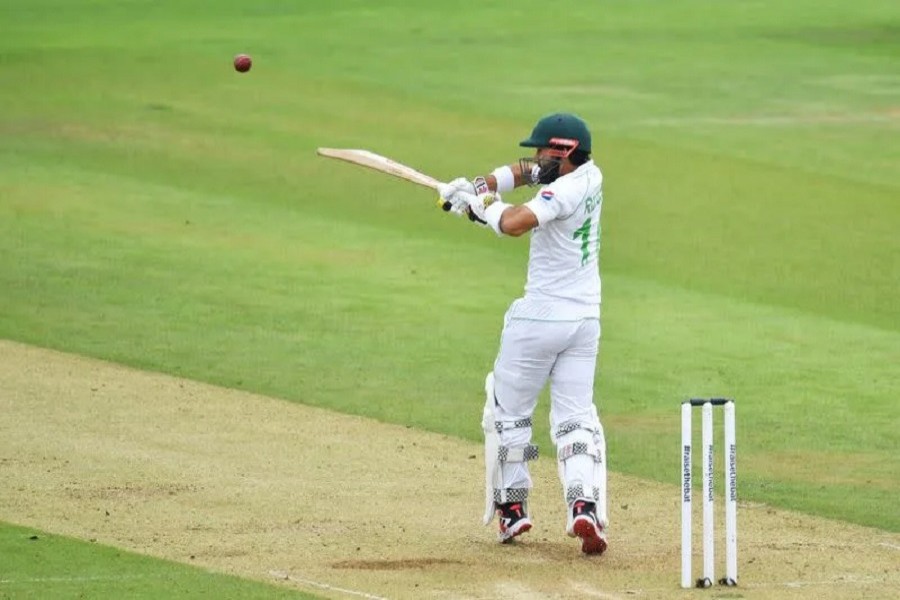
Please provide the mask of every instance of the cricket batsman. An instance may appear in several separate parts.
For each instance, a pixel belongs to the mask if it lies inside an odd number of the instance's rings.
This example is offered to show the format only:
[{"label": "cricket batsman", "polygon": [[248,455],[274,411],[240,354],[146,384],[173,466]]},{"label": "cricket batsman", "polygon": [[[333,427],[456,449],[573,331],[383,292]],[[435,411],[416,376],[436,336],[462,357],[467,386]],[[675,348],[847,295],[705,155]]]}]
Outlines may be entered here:
[{"label": "cricket batsman", "polygon": [[[602,197],[602,173],[591,157],[592,139],[585,121],[571,113],[556,113],[541,118],[520,146],[534,149],[534,155],[471,180],[461,177],[438,187],[444,208],[456,214],[465,216],[501,236],[517,237],[530,232],[530,246],[524,295],[513,301],[506,312],[498,352],[491,371],[485,378],[486,395],[482,423],[485,439],[486,497],[484,525],[499,517],[499,542],[507,543],[530,530],[533,524],[527,507],[532,482],[528,462],[538,457],[538,447],[532,443],[532,419],[541,390],[549,381],[551,401],[550,422],[563,498],[568,512],[566,534],[580,539],[582,552],[599,556],[607,549],[607,476],[605,436],[593,398],[595,370],[599,347],[601,287],[598,259]],[[536,193],[526,202],[517,206],[503,201],[501,195],[523,185],[536,186]]]}]

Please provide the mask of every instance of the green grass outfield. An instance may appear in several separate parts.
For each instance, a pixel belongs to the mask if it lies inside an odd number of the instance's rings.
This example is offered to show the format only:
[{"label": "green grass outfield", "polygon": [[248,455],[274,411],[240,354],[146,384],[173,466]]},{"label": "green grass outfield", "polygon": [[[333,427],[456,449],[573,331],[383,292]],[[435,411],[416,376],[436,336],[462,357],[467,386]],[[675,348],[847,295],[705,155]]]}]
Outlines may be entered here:
[{"label": "green grass outfield", "polygon": [[[367,2],[11,0],[0,5],[0,336],[475,440],[480,439],[481,381],[494,356],[503,311],[523,286],[527,241],[497,238],[439,212],[428,190],[314,156],[316,146],[364,146],[443,178],[475,174],[524,154],[517,145],[540,115],[559,109],[578,111],[593,127],[596,158],[606,174],[603,231],[604,330],[597,393],[608,437],[610,469],[674,483],[678,476],[678,402],[689,396],[728,395],[737,398],[741,497],[898,532],[900,352],[900,144],[900,8],[888,1],[626,2]],[[256,62],[250,74],[236,74],[229,63],[236,52],[249,52]],[[535,441],[548,448],[544,401]]]},{"label": "green grass outfield", "polygon": [[106,546],[83,542],[26,528],[0,524],[0,555],[3,559],[0,575],[0,598],[129,598],[134,600],[168,598],[178,599],[199,597],[257,599],[310,599],[314,596],[229,576],[209,573],[203,570],[168,561],[152,559]]}]

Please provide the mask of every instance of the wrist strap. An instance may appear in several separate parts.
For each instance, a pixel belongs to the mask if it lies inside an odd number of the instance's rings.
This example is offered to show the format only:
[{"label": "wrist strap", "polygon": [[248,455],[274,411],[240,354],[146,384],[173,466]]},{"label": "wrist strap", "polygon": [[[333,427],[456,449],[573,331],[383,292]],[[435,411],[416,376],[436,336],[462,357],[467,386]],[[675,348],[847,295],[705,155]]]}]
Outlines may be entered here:
[{"label": "wrist strap", "polygon": [[491,172],[495,179],[497,184],[497,192],[502,193],[508,192],[513,190],[515,186],[515,177],[512,169],[508,166],[504,165],[495,169]]},{"label": "wrist strap", "polygon": [[500,227],[500,219],[503,212],[511,205],[500,200],[498,195],[498,199],[489,205],[484,212],[485,220],[490,227],[495,231],[498,236],[503,235],[503,233]]}]

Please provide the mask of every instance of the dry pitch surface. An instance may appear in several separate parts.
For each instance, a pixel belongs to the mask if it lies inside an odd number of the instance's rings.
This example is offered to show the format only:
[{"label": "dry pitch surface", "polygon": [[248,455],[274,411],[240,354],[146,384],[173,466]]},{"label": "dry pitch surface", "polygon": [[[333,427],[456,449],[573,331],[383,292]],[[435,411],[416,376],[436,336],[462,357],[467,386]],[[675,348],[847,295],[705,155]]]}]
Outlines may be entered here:
[{"label": "dry pitch surface", "polygon": [[[0,519],[14,523],[336,598],[769,598],[816,599],[900,597],[900,536],[746,503],[739,505],[739,589],[679,590],[679,514],[677,457],[673,451],[673,485],[666,485],[610,474],[611,549],[601,558],[582,558],[575,542],[564,535],[564,514],[553,460],[537,460],[532,508],[536,526],[520,544],[503,546],[494,542],[494,529],[480,526],[483,497],[481,448],[470,442],[64,354],[0,340]],[[473,423],[480,418],[480,401],[472,398]],[[677,443],[677,419],[673,418],[673,444]]]}]

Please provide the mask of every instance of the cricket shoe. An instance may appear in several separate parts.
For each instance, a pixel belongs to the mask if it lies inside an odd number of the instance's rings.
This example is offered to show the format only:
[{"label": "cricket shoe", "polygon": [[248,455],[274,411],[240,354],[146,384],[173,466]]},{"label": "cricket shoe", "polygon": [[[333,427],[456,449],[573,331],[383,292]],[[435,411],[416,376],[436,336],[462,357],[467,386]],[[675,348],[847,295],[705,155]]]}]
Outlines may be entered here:
[{"label": "cricket shoe", "polygon": [[600,555],[607,549],[606,535],[602,525],[598,523],[596,515],[596,503],[583,500],[577,500],[573,503],[570,515],[570,523],[566,533],[571,537],[579,537],[582,542],[582,553]]},{"label": "cricket shoe", "polygon": [[497,504],[497,513],[499,517],[499,529],[498,538],[501,543],[509,543],[516,537],[528,531],[532,528],[532,523],[526,512],[525,505],[521,502],[511,502],[513,503]]}]

